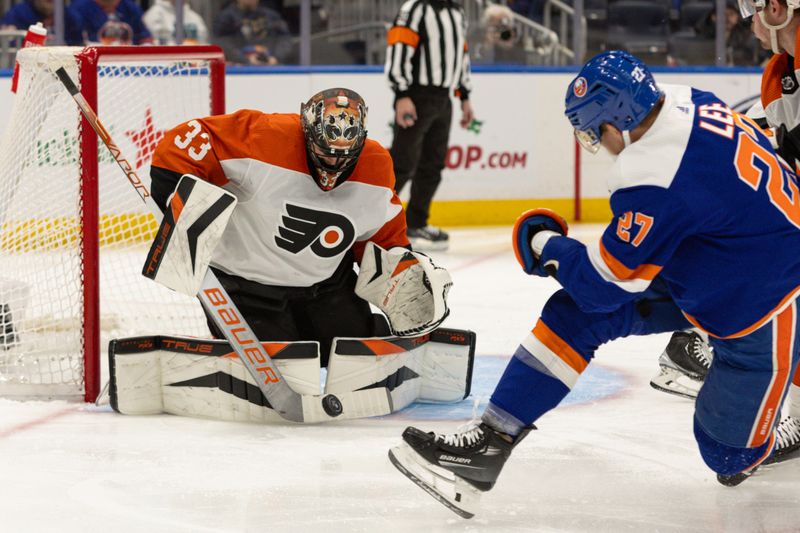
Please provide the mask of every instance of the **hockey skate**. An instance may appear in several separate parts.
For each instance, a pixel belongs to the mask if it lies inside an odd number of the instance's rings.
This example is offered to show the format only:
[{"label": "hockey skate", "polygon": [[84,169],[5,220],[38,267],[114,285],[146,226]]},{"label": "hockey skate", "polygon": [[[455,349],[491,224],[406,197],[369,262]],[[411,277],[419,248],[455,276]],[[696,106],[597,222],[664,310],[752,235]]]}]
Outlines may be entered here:
[{"label": "hockey skate", "polygon": [[773,453],[764,461],[764,465],[777,463],[800,456],[800,419],[790,416],[788,416],[780,422],[776,429],[776,443]]},{"label": "hockey skate", "polygon": [[477,510],[481,494],[492,488],[513,448],[535,427],[526,428],[522,433],[513,439],[482,423],[478,425],[471,425],[462,431],[447,435],[425,432],[410,426],[403,433],[403,443],[389,451],[389,458],[394,466],[412,481],[462,518],[472,518]]},{"label": "hockey skate", "polygon": [[776,440],[774,449],[771,455],[758,467],[754,468],[749,471],[728,476],[717,475],[717,480],[725,486],[736,486],[755,474],[759,467],[764,466],[764,467],[799,457],[800,455],[800,419],[789,416],[782,420],[775,430],[776,434]]},{"label": "hockey skate", "polygon": [[651,379],[650,383],[653,388],[668,393],[692,399],[696,398],[711,364],[713,356],[713,350],[707,342],[697,333],[693,331],[678,331],[673,334],[667,346],[659,358],[660,371],[658,375]]}]

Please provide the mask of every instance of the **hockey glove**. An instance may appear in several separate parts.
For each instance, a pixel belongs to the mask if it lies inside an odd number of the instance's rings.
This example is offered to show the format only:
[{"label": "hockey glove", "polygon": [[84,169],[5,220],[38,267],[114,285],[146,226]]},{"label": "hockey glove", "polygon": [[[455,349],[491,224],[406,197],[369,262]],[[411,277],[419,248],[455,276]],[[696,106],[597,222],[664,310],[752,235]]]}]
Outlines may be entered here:
[{"label": "hockey glove", "polygon": [[386,316],[389,321],[392,334],[399,336],[417,336],[430,332],[439,326],[449,314],[446,300],[452,281],[447,270],[434,264],[430,257],[423,254],[402,249],[387,251],[369,241],[363,255],[355,291],[358,296],[378,307]]},{"label": "hockey glove", "polygon": [[551,209],[539,208],[527,211],[518,217],[513,229],[513,242],[516,258],[523,269],[527,274],[545,277],[549,275],[555,277],[556,271],[556,264],[541,265],[540,257],[545,243],[551,236],[567,236],[568,228],[566,221]]}]

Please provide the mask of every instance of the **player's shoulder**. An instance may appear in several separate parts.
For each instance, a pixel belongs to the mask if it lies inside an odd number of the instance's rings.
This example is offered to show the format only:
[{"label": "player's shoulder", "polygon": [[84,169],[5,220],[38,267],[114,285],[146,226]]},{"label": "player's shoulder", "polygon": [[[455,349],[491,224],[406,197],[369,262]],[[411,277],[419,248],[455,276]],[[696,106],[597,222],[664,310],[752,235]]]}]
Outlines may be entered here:
[{"label": "player's shoulder", "polygon": [[363,149],[353,173],[348,181],[365,183],[372,185],[385,187],[394,189],[394,176],[392,159],[387,149],[373,139],[366,139]]},{"label": "player's shoulder", "polygon": [[[301,130],[299,115],[295,114],[268,114],[257,110],[247,109],[242,109],[232,113],[193,119],[206,130],[218,137],[228,140],[231,136],[242,138],[246,136],[273,137],[279,139],[298,134]],[[192,123],[188,121],[182,124]]]},{"label": "player's shoulder", "polygon": [[769,60],[764,69],[761,82],[761,97],[762,105],[766,108],[773,102],[780,99],[783,94],[783,80],[789,72],[789,56],[785,53],[774,54]]},{"label": "player's shoulder", "polygon": [[647,186],[653,186],[666,189],[671,185],[684,158],[692,131],[697,96],[691,87],[679,85],[658,85],[663,92],[665,99],[658,116],[647,132],[638,140],[623,150],[612,168],[609,186],[612,191],[628,188]]}]

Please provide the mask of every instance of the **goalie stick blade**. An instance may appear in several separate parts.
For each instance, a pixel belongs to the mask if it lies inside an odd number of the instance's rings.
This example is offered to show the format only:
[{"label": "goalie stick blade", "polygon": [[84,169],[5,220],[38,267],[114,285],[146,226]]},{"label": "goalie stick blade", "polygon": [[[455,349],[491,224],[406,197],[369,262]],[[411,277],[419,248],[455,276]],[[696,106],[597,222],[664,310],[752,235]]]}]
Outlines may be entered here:
[{"label": "goalie stick blade", "polygon": [[662,367],[660,373],[651,379],[650,384],[654,389],[667,393],[694,400],[703,384],[703,381],[694,380],[674,369]]},{"label": "goalie stick blade", "polygon": [[388,456],[392,464],[405,476],[435,499],[462,518],[469,519],[473,517],[478,508],[481,494],[478,490],[454,474],[446,470],[429,463],[406,444],[404,443],[389,450]]}]

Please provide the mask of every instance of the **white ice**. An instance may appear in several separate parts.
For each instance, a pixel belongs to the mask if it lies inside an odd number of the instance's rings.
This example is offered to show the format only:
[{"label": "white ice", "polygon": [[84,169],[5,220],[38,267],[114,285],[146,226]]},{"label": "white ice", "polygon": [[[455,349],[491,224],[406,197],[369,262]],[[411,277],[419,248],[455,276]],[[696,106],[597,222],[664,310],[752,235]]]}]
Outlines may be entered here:
[{"label": "white ice", "polygon": [[[473,397],[457,406],[415,408],[384,418],[310,426],[231,423],[169,416],[125,417],[107,408],[57,402],[14,402],[0,399],[0,532],[272,532],[431,531],[710,532],[800,532],[800,460],[766,469],[735,489],[722,487],[702,462],[692,437],[692,402],[655,391],[648,385],[669,335],[626,339],[603,346],[581,382],[564,404],[537,421],[538,428],[516,449],[494,490],[484,495],[482,510],[473,520],[461,520],[402,476],[387,461],[387,450],[398,442],[403,428],[411,423],[426,429],[452,430],[469,419],[474,398],[484,404],[508,357],[533,325],[555,282],[525,276],[515,264],[507,228],[453,231],[451,252],[433,255],[454,274],[449,326],[476,330],[478,359]],[[593,240],[600,233],[597,226],[577,226],[572,233]]]}]

